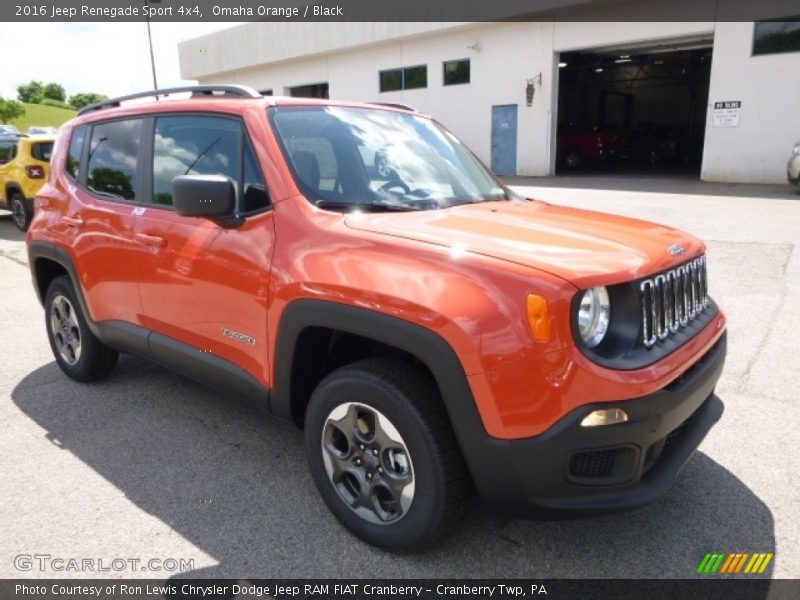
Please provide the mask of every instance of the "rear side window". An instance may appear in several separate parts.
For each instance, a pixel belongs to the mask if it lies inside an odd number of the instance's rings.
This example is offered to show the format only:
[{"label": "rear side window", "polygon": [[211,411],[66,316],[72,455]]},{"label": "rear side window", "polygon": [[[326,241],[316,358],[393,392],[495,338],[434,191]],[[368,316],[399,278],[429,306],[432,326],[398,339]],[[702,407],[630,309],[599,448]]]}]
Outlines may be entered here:
[{"label": "rear side window", "polygon": [[136,187],[135,182],[137,159],[141,135],[141,119],[124,120],[98,124],[93,127],[89,151],[87,184],[90,190],[100,195],[123,200],[136,200]]},{"label": "rear side window", "polygon": [[38,160],[43,161],[49,162],[51,158],[53,147],[53,142],[44,142],[32,145],[31,149],[31,153],[32,157]]},{"label": "rear side window", "polygon": [[67,158],[66,170],[74,179],[79,180],[81,159],[86,133],[86,127],[79,127],[72,132]]}]

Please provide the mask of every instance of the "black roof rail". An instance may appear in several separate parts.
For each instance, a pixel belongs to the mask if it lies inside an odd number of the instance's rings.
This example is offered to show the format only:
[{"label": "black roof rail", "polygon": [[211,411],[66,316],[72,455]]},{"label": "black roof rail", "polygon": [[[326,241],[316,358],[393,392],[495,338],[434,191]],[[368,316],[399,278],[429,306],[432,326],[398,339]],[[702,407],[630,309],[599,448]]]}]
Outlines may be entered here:
[{"label": "black roof rail", "polygon": [[418,112],[414,108],[408,105],[400,103],[386,102],[372,102],[369,104],[380,106],[384,106],[393,108],[397,108],[414,112]]},{"label": "black roof rail", "polygon": [[262,98],[263,96],[248,86],[234,85],[212,85],[187,86],[147,91],[109,99],[88,105],[78,112],[78,116],[91,112],[113,107],[118,107],[123,102],[140,98],[166,96],[179,93],[191,93],[193,97],[224,96],[239,98]]}]

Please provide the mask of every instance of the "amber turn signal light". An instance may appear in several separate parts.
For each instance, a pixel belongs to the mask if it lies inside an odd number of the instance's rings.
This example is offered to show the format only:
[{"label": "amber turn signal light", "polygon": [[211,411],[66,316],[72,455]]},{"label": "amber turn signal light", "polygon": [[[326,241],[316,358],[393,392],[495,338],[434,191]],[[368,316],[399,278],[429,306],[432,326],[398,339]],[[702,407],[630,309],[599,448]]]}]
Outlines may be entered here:
[{"label": "amber turn signal light", "polygon": [[538,341],[549,341],[550,337],[550,323],[548,302],[546,298],[537,294],[529,294],[527,298],[527,311],[529,326],[534,339]]}]

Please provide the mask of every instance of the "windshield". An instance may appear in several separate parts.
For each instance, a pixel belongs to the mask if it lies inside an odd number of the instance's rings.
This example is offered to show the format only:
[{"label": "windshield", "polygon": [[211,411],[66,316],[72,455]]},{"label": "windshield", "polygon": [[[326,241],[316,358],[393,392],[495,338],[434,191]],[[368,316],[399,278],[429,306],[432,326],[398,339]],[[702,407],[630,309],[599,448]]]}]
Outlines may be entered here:
[{"label": "windshield", "polygon": [[321,106],[317,107],[276,107],[270,110],[270,116],[288,163],[303,193],[318,206],[346,210],[350,208],[378,208],[388,210],[420,210],[440,208],[465,203],[508,199],[506,191],[500,182],[449,132],[432,120],[415,115],[379,109]]}]

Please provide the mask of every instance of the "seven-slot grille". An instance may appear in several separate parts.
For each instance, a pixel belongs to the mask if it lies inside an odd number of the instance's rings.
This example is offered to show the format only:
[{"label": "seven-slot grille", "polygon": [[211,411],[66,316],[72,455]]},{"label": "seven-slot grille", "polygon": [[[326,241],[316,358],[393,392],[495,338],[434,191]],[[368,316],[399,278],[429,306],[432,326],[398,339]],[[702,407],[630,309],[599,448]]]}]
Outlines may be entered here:
[{"label": "seven-slot grille", "polygon": [[640,291],[642,306],[643,338],[644,345],[649,348],[683,328],[706,308],[709,302],[707,281],[706,256],[701,256],[674,269],[641,282]]}]

